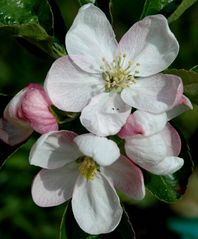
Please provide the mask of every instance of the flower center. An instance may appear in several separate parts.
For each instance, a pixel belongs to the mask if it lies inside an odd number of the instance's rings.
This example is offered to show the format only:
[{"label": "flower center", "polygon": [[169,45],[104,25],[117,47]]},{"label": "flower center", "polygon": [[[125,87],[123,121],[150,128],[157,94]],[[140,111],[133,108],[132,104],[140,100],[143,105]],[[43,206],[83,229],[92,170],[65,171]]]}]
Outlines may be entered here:
[{"label": "flower center", "polygon": [[79,170],[81,175],[85,177],[88,180],[93,180],[96,175],[99,168],[99,166],[97,164],[91,157],[84,156],[76,161],[80,163],[80,165]]},{"label": "flower center", "polygon": [[[135,79],[135,74],[139,72],[137,68],[138,68],[140,64],[136,63],[134,67],[134,62],[129,60],[128,63],[126,59],[126,54],[119,54],[109,65],[108,61],[104,58],[102,58],[102,66],[100,67],[103,71],[102,75],[105,82],[105,90],[106,92],[115,91],[115,92],[120,93],[123,89],[128,87],[132,84],[136,82]],[[132,70],[132,66],[133,68],[133,73]]]}]

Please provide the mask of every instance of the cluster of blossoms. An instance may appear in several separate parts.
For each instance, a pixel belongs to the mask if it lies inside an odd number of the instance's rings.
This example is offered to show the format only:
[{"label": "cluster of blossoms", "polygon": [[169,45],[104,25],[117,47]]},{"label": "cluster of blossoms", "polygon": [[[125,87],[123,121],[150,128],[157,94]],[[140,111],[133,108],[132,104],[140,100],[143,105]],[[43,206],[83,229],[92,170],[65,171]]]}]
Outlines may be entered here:
[{"label": "cluster of blossoms", "polygon": [[[193,106],[183,94],[183,87],[181,79],[174,75],[158,73],[167,68],[176,58],[179,48],[177,40],[170,30],[166,19],[161,15],[149,16],[133,25],[118,44],[111,26],[103,12],[92,4],[85,4],[79,11],[70,29],[66,35],[66,48],[69,55],[57,59],[50,68],[44,84],[44,88],[35,84],[30,85],[16,95],[7,106],[0,122],[0,138],[5,142],[11,145],[18,144],[30,135],[33,130],[43,134],[33,146],[30,153],[30,163],[43,168],[34,179],[32,189],[33,200],[37,205],[45,207],[58,205],[72,198],[72,208],[75,219],[82,229],[91,234],[98,234],[111,232],[119,224],[122,214],[122,209],[117,192],[122,192],[131,199],[142,200],[145,195],[145,189],[142,168],[156,175],[166,175],[174,173],[181,168],[184,162],[182,158],[178,157],[181,149],[181,141],[177,131],[167,122]],[[71,131],[63,130],[58,130],[58,124],[56,119],[49,109],[52,104],[66,112],[81,112],[80,119],[81,124],[87,129],[88,133],[79,135]],[[107,137],[111,135],[116,135],[124,141],[125,155],[121,155],[119,147],[113,140]]]}]

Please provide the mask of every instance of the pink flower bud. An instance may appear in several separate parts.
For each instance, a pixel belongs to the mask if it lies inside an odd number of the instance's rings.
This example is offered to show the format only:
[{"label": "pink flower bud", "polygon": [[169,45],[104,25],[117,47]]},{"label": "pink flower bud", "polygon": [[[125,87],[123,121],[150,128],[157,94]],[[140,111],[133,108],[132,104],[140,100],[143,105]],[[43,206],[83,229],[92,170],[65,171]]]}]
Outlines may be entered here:
[{"label": "pink flower bud", "polygon": [[46,93],[43,87],[37,84],[31,84],[26,87],[26,91],[23,97],[21,102],[21,106],[18,110],[18,115],[23,117],[23,120],[28,121],[32,128],[36,131],[41,134],[56,130],[58,129],[58,126],[57,121],[54,115],[49,111],[49,107],[51,106],[51,102]]},{"label": "pink flower bud", "polygon": [[58,129],[58,125],[56,119],[53,115],[49,110],[51,102],[45,92],[43,87],[37,84],[30,84],[22,90],[16,95],[11,100],[6,107],[4,111],[3,117],[0,121],[0,139],[6,143],[13,146],[18,144],[22,142],[29,137],[34,130],[37,132],[42,134],[51,131]]}]

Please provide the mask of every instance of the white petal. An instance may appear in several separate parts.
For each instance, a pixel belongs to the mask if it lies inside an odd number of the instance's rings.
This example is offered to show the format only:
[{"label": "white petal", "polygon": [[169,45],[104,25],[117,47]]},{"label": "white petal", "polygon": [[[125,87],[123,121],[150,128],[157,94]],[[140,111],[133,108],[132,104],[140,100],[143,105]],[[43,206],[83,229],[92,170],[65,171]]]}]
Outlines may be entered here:
[{"label": "white petal", "polygon": [[170,156],[171,157],[167,157],[163,160],[157,164],[144,164],[144,168],[154,174],[159,175],[167,175],[172,174],[177,171],[183,166],[184,162],[184,160],[183,159],[178,157]]},{"label": "white petal", "polygon": [[74,140],[75,142],[78,146],[80,150],[83,154],[92,158],[100,165],[104,166],[112,164],[113,162],[119,158],[120,154],[119,148],[115,142],[106,138],[97,136],[90,134],[85,134],[77,136]]},{"label": "white petal", "polygon": [[80,156],[82,155],[74,141],[73,140],[78,135],[70,131],[53,131],[55,132],[50,132],[42,135],[33,146],[30,152],[29,161],[30,159],[30,164],[38,166],[49,169],[54,169],[59,168],[75,160]]},{"label": "white petal", "polygon": [[163,161],[166,157],[177,156],[179,155],[181,148],[181,141],[179,136],[177,132],[171,125],[167,124],[167,126],[160,132],[151,136],[143,137],[145,136],[139,136],[127,138],[126,141],[125,147],[126,153],[130,159],[131,159],[136,163],[142,167],[147,169],[147,164],[153,165],[157,164]]},{"label": "white petal", "polygon": [[77,222],[82,229],[83,230],[88,233],[94,235],[105,233],[108,233],[114,230],[120,222],[122,214],[122,210],[119,199],[114,189],[103,175],[98,174],[93,180],[86,181],[83,177],[79,176],[76,183],[73,194],[72,201],[72,207],[74,216]]},{"label": "white petal", "polygon": [[47,77],[45,81],[44,86],[53,104],[60,109],[66,111],[75,112],[79,112],[85,107],[92,96],[99,92],[103,89],[104,85],[103,80],[100,80],[98,75],[94,74],[89,74],[83,71],[79,68],[73,64],[69,58],[65,56],[58,59],[54,62],[49,71]]},{"label": "white petal", "polygon": [[192,111],[193,107],[192,104],[189,99],[185,96],[183,95],[179,103],[171,109],[172,110],[167,111],[167,116],[168,120],[170,120],[178,116],[186,111],[190,110],[191,109]]},{"label": "white petal", "polygon": [[183,92],[183,87],[182,82],[180,78],[174,75],[162,74],[157,74],[147,78],[138,78],[135,83],[129,88],[125,88],[121,93],[121,97],[127,104],[132,106],[140,110],[147,111],[153,113],[161,113],[171,109],[182,96]]},{"label": "white petal", "polygon": [[24,141],[32,134],[33,130],[26,122],[22,123],[22,121],[13,118],[13,119],[9,121],[2,119],[0,119],[0,139],[7,144],[11,146],[13,146],[21,143]]},{"label": "white petal", "polygon": [[113,58],[117,45],[114,33],[110,24],[103,12],[95,6],[90,4],[83,7],[81,7],[70,29],[66,35],[66,47],[69,55],[78,66],[82,69],[88,72],[92,72],[92,73],[101,71],[100,67],[102,62],[102,58],[106,57],[105,58],[108,62],[112,62]]},{"label": "white petal", "polygon": [[14,96],[7,105],[5,109],[4,108],[3,118],[12,125],[18,127],[30,128],[30,125],[28,121],[25,117],[22,111],[21,106],[23,99],[27,91],[27,88],[29,87],[27,87],[23,89]]},{"label": "white petal", "polygon": [[114,134],[118,133],[121,128],[125,123],[131,111],[131,107],[124,103],[118,94],[116,94],[102,93],[92,98],[90,102],[83,110],[80,117],[81,122],[84,127],[89,131],[97,135],[102,136],[114,135]]},{"label": "white petal", "polygon": [[33,200],[38,206],[45,207],[55,206],[63,203],[71,198],[74,186],[79,172],[78,171],[78,165],[75,163],[71,163],[61,168],[49,170],[45,169],[43,169],[38,173],[33,182],[32,189],[32,194]]},{"label": "white petal", "polygon": [[4,118],[5,119],[10,122],[11,121],[17,122],[16,121],[17,119],[18,123],[25,124],[27,124],[28,123],[23,120],[20,120],[20,118],[23,118],[23,115],[21,115],[21,111],[20,106],[21,108],[21,103],[25,94],[27,90],[27,88],[24,88],[13,97],[6,107],[3,114]]},{"label": "white petal", "polygon": [[123,138],[130,137],[135,135],[139,135],[148,136],[156,133],[162,130],[165,126],[167,122],[167,117],[166,113],[157,114],[153,114],[146,112],[138,110],[137,109],[134,113],[129,116],[125,125],[124,125],[119,133],[119,137]]},{"label": "white petal", "polygon": [[129,197],[134,199],[139,200],[143,199],[145,195],[145,190],[143,174],[141,170],[127,158],[123,156],[121,156],[118,160],[111,165],[107,167],[105,167],[101,169],[101,173],[105,175],[106,177],[110,179],[116,189],[124,193]]},{"label": "white petal", "polygon": [[155,74],[160,72],[167,68],[174,60],[177,55],[179,50],[179,46],[177,41],[175,37],[169,28],[168,23],[165,17],[161,15],[152,15],[154,16],[149,16],[138,22],[131,27],[128,32],[124,35],[119,44],[119,52],[126,53],[127,57],[136,63],[140,63],[140,67],[138,67],[139,72],[138,76],[147,76]]},{"label": "white petal", "polygon": [[24,117],[21,110],[21,103],[26,92],[27,88],[24,88],[24,89],[17,93],[11,100],[6,107],[3,114],[3,117],[4,118],[0,119],[0,139],[4,142],[12,146],[16,145],[24,141],[25,140],[32,134],[33,130],[28,122],[23,119]]}]

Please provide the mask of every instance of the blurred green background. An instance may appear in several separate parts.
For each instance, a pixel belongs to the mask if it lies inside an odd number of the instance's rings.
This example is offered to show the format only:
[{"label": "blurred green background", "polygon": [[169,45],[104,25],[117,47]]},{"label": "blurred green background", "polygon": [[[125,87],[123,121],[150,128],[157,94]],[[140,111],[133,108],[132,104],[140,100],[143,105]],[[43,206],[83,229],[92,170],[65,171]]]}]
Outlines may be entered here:
[{"label": "blurred green background", "polygon": [[[40,169],[29,165],[28,160],[29,149],[37,137],[36,133],[30,140],[17,151],[13,156],[9,158],[0,171],[0,188],[1,192],[0,203],[0,239],[51,239],[58,238],[58,233],[62,214],[64,209],[64,205],[52,208],[39,208],[33,202],[31,196],[31,185],[33,177]],[[31,82],[43,83],[48,70],[53,61],[53,59],[44,54],[31,52],[24,48],[19,40],[12,37],[5,33],[0,31],[0,93],[13,95],[19,91]],[[149,194],[143,202],[134,204],[126,207],[130,212],[131,219],[137,232],[137,239],[151,238],[154,239],[177,239],[176,235],[168,229],[168,220],[176,215],[189,216],[182,211],[188,211],[189,209],[177,204],[172,207],[164,203],[158,201]],[[198,54],[198,2],[183,14],[181,18],[170,25],[180,44],[180,51],[178,57],[171,67],[189,69],[198,64],[197,58]],[[139,17],[143,8],[144,0],[135,1],[127,0],[114,0],[113,11],[114,20],[113,26],[119,39],[124,33]],[[190,141],[191,146],[194,159],[196,160],[196,147],[197,137],[198,117],[197,108],[195,105],[195,110],[191,112],[186,113],[177,120],[184,129],[186,136]],[[77,12],[79,5],[78,0],[57,0],[57,3],[60,8],[67,29],[69,28]],[[198,196],[189,193],[187,197],[187,205],[189,198],[194,202],[193,206],[198,208]],[[157,217],[151,224],[150,220],[151,214]],[[192,183],[198,186],[198,180]],[[198,218],[198,213],[192,217]],[[185,237],[189,239],[194,237]]]}]

